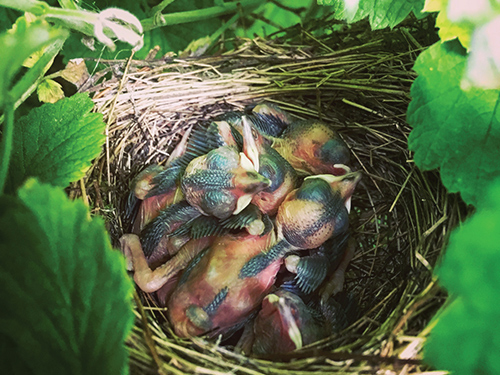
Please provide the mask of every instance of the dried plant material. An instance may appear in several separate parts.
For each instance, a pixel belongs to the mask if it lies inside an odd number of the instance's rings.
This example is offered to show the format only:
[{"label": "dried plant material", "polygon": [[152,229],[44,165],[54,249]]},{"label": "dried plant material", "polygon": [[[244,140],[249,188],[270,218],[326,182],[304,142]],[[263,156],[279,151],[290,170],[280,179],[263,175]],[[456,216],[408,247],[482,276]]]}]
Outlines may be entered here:
[{"label": "dried plant material", "polygon": [[89,74],[84,60],[79,58],[80,59],[73,59],[68,62],[65,69],[60,72],[60,76],[69,82],[74,84],[78,89],[88,80],[90,76]]},{"label": "dried plant material", "polygon": [[[283,374],[302,375],[323,373],[356,374],[389,371],[415,374],[427,370],[421,365],[418,350],[408,356],[407,344],[397,339],[401,336],[418,337],[442,302],[433,282],[432,273],[421,261],[435,265],[450,228],[456,227],[465,211],[457,196],[448,195],[437,174],[420,172],[414,165],[406,144],[411,128],[406,123],[406,110],[410,100],[409,89],[415,77],[412,67],[419,52],[413,41],[427,44],[418,30],[410,30],[413,39],[407,39],[408,31],[399,29],[380,31],[377,39],[367,35],[368,25],[359,24],[322,37],[320,41],[296,28],[289,32],[302,37],[284,42],[259,39],[235,41],[236,49],[218,56],[183,59],[133,61],[125,78],[120,75],[124,70],[127,61],[105,61],[117,75],[90,88],[98,111],[106,117],[117,118],[109,125],[109,181],[106,172],[108,166],[103,155],[95,161],[90,181],[99,180],[107,218],[115,245],[123,233],[120,223],[123,202],[129,191],[129,183],[137,173],[152,163],[164,163],[186,130],[194,124],[263,100],[271,101],[296,117],[322,120],[337,131],[350,149],[355,170],[361,171],[364,175],[353,197],[350,220],[356,252],[345,274],[345,290],[352,293],[358,306],[359,319],[342,333],[272,361],[247,357],[235,352],[229,347],[200,338],[181,340],[173,335],[166,322],[164,309],[157,307],[151,298],[145,294],[137,315],[148,325],[139,322],[128,342],[131,352],[132,373],[159,372],[178,374]],[[119,82],[124,78],[123,89],[118,92]],[[91,197],[94,189],[91,185],[88,189]],[[113,112],[111,103],[117,97]]]}]

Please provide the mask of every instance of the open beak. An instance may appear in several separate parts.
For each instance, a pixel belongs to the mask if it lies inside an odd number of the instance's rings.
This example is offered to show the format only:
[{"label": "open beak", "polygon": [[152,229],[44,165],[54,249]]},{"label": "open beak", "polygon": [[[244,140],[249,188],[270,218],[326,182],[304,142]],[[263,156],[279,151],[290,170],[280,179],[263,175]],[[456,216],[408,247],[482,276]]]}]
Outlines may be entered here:
[{"label": "open beak", "polygon": [[279,297],[277,304],[282,318],[284,322],[284,326],[289,328],[287,332],[291,340],[294,344],[297,349],[301,349],[303,345],[302,336],[301,332],[297,325],[295,318],[294,318],[290,307],[286,303],[284,297]]},{"label": "open beak", "polygon": [[342,197],[343,197],[347,211],[350,212],[351,208],[351,198],[356,186],[360,180],[362,175],[359,171],[352,172],[349,167],[339,164],[335,166],[338,168],[341,166],[346,172],[345,174],[336,176],[336,175],[325,174],[321,175],[309,176],[304,179],[305,180],[313,178],[318,178],[322,179],[327,182],[333,187],[337,190],[339,190]]},{"label": "open beak", "polygon": [[345,205],[348,212],[350,212],[351,208],[351,200],[354,190],[361,178],[361,172],[357,171],[355,172],[351,172],[341,177],[344,177],[340,183],[341,194],[345,201]]},{"label": "open beak", "polygon": [[253,135],[253,130],[252,132],[253,126],[249,119],[248,121],[247,115],[242,117],[243,133],[243,152],[248,158],[252,163],[255,171],[259,172],[259,150],[255,139]]}]

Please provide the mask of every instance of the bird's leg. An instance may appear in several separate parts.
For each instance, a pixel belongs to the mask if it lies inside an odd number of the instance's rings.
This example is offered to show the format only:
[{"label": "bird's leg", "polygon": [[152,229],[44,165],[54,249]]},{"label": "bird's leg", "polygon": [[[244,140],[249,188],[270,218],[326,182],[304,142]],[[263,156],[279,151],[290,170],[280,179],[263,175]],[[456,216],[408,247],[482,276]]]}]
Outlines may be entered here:
[{"label": "bird's leg", "polygon": [[250,319],[244,326],[243,332],[235,347],[235,351],[239,353],[243,353],[249,355],[251,352],[254,339],[254,332],[253,328],[254,324],[254,319]]},{"label": "bird's leg", "polygon": [[336,270],[333,273],[320,292],[321,298],[321,303],[326,303],[330,296],[335,295],[343,290],[343,286],[345,277],[345,272],[348,266],[354,255],[355,251],[355,241],[352,237],[348,241],[347,247],[340,263]]},{"label": "bird's leg", "polygon": [[134,234],[125,234],[120,238],[121,248],[127,259],[129,264],[133,264],[134,275],[134,279],[139,288],[147,293],[151,293],[158,290],[180,271],[185,268],[194,257],[211,243],[213,237],[207,237],[196,240],[191,240],[182,247],[177,254],[164,264],[157,268],[153,271],[149,266],[145,256],[138,236]]}]

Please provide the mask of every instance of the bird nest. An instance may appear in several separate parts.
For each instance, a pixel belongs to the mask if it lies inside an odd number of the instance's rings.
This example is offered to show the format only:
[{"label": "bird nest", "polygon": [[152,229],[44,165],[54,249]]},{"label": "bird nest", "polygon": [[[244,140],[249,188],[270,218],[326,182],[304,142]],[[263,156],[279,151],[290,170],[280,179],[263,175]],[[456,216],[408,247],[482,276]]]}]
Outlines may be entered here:
[{"label": "bird nest", "polygon": [[167,58],[141,61],[131,60],[100,61],[108,67],[84,90],[92,92],[96,110],[102,113],[108,125],[105,152],[94,162],[86,184],[73,187],[91,201],[94,213],[105,217],[115,246],[123,233],[121,218],[131,179],[147,165],[164,162],[188,127],[195,123],[266,99],[300,118],[319,119],[335,128],[352,151],[353,169],[362,171],[363,177],[353,196],[350,224],[357,248],[346,274],[344,289],[354,296],[359,313],[355,322],[338,334],[296,352],[271,358],[251,358],[235,352],[231,347],[202,338],[180,339],[174,335],[165,317],[165,310],[156,306],[150,297],[139,290],[136,294],[136,324],[127,342],[132,373],[213,374],[254,374],[375,373],[378,369],[406,373],[417,373],[426,369],[421,360],[421,347],[427,334],[428,323],[444,301],[445,295],[435,284],[432,271],[447,240],[449,231],[458,224],[465,210],[457,196],[448,194],[435,173],[422,173],[414,164],[406,143],[411,128],[405,121],[411,83],[416,79],[412,67],[421,47],[429,44],[426,19],[388,31],[370,32],[366,23],[347,27],[328,21],[335,29],[319,34],[296,26],[275,39],[234,40],[235,50],[210,56],[183,59]]}]

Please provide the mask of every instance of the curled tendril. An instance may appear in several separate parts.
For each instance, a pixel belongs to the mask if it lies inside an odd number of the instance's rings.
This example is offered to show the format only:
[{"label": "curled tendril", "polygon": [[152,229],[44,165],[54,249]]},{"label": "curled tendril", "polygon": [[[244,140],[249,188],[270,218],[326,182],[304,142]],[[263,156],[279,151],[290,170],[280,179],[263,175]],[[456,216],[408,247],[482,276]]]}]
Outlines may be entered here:
[{"label": "curled tendril", "polygon": [[139,20],[133,15],[127,11],[116,8],[108,8],[99,13],[96,21],[94,25],[94,35],[97,40],[105,45],[112,50],[115,50],[115,45],[112,39],[103,32],[107,30],[111,32],[114,37],[133,46],[133,50],[137,51],[141,49],[143,45],[143,29]]}]

